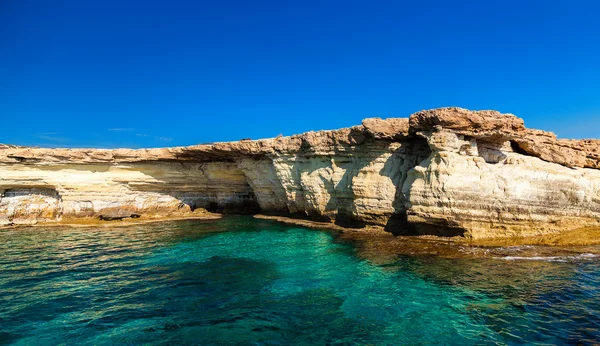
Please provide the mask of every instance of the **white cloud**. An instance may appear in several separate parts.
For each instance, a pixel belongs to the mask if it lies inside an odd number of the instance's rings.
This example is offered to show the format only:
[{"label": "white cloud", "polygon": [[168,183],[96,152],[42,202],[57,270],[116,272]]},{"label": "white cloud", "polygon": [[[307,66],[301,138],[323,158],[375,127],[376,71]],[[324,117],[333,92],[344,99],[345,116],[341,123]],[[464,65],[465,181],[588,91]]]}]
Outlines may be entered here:
[{"label": "white cloud", "polygon": [[135,131],[135,129],[133,128],[110,128],[106,130],[108,131],[115,132],[128,132]]},{"label": "white cloud", "polygon": [[42,133],[40,134],[35,134],[33,135],[34,137],[42,139],[53,142],[66,142],[70,141],[70,139],[65,137],[60,137],[48,135],[49,134],[59,134],[57,133]]}]

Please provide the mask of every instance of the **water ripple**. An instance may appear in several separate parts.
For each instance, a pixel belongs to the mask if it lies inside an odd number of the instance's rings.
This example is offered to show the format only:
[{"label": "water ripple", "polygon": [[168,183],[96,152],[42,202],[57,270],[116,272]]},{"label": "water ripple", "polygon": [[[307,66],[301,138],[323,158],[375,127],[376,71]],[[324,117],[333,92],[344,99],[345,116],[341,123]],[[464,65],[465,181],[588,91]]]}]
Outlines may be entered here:
[{"label": "water ripple", "polygon": [[[0,231],[0,344],[28,345],[171,344],[375,344],[379,345],[420,344],[502,345],[507,344],[594,344],[600,340],[600,259],[593,253],[555,255],[537,254],[538,248],[509,247],[488,251],[490,258],[442,258],[434,256],[402,256],[391,262],[377,265],[357,256],[357,251],[350,244],[338,242],[332,234],[237,216],[217,221],[178,222],[110,229],[21,229]],[[464,248],[463,252],[482,250]]]}]

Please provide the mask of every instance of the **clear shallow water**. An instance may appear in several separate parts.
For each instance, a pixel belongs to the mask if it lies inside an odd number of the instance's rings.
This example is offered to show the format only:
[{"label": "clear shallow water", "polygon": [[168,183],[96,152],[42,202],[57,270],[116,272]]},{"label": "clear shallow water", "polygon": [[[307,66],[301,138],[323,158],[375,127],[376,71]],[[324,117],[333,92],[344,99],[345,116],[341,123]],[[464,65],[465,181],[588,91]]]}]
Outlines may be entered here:
[{"label": "clear shallow water", "polygon": [[314,345],[331,343],[387,345],[408,344],[592,344],[600,340],[600,259],[586,256],[570,258],[561,261],[458,258],[450,259],[428,256],[397,257],[384,263],[357,256],[355,244],[338,241],[333,234],[244,217],[235,217],[217,221],[190,221],[107,229],[21,229],[0,231],[0,344],[29,345],[75,344],[79,345],[120,344],[259,344],[278,345],[299,344]]}]

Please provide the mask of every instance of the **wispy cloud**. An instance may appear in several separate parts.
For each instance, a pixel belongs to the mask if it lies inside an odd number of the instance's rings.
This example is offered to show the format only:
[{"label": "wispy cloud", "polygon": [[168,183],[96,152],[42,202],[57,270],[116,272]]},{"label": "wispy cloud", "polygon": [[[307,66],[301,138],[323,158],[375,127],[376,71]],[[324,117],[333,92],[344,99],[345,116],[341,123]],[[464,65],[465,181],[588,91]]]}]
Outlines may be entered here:
[{"label": "wispy cloud", "polygon": [[109,128],[108,131],[115,132],[131,132],[137,130],[133,128]]},{"label": "wispy cloud", "polygon": [[[155,135],[146,133],[141,131],[145,131],[144,129],[124,128],[111,128],[106,130],[108,131],[122,133],[121,137],[122,136],[134,136],[139,138],[139,140],[150,140],[162,142],[170,142],[174,140],[174,138],[166,136]],[[117,134],[114,135],[117,136]]]},{"label": "wispy cloud", "polygon": [[169,142],[173,140],[173,138],[164,136],[152,136],[148,134],[144,133],[136,133],[136,137],[150,137],[155,140],[160,141]]},{"label": "wispy cloud", "polygon": [[42,139],[53,142],[66,142],[70,141],[70,139],[65,137],[53,136],[58,134],[60,133],[41,133],[39,134],[34,134],[33,136],[37,138]]}]

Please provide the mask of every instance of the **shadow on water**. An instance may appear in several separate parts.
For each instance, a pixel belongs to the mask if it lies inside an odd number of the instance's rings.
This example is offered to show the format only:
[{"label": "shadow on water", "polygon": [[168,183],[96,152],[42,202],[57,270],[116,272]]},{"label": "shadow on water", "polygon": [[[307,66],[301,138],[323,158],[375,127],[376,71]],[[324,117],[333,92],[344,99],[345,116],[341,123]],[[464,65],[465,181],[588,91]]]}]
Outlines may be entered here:
[{"label": "shadow on water", "polygon": [[[46,234],[24,231],[22,240],[18,234],[11,234],[13,252],[4,251],[0,259],[0,266],[7,266],[8,277],[0,279],[0,300],[12,302],[0,308],[0,319],[8,330],[0,332],[0,342],[23,344],[59,344],[69,340],[82,344],[102,344],[109,343],[196,344],[208,341],[212,344],[234,344],[267,343],[277,339],[284,343],[309,344],[340,341],[349,335],[374,340],[385,325],[347,318],[341,308],[344,301],[333,289],[324,288],[309,289],[283,296],[271,292],[271,288],[280,277],[276,262],[245,257],[215,256],[199,261],[193,255],[197,246],[228,246],[207,242],[208,238],[227,232],[259,233],[267,228],[270,232],[288,229],[278,223],[241,217],[231,217],[224,220],[205,222],[181,222],[138,226],[116,229],[78,229],[73,232],[50,229]],[[148,262],[158,249],[167,250],[170,257]],[[182,253],[170,253],[172,247],[185,249]],[[25,256],[19,264],[14,261],[17,257]],[[18,275],[19,270],[28,275]],[[319,231],[307,231],[316,235]]]},{"label": "shadow on water", "polygon": [[[186,298],[172,303],[166,303],[163,309],[150,312],[150,316],[164,318],[162,322],[145,329],[152,334],[145,340],[149,342],[160,336],[165,344],[172,342],[183,343],[196,343],[200,334],[203,340],[209,340],[214,344],[243,344],[272,342],[274,340],[281,342],[306,344],[332,342],[343,339],[349,334],[361,334],[373,338],[386,326],[377,324],[367,325],[346,317],[341,309],[344,299],[331,290],[325,288],[308,290],[283,298],[270,292],[269,288],[278,277],[278,272],[274,263],[237,258],[212,257],[207,262],[163,267],[161,271],[168,274],[167,279],[174,282],[161,290],[157,290],[144,300],[159,300],[169,296],[182,296]],[[130,341],[144,342],[137,336]],[[331,327],[323,328],[324,324]]]}]

